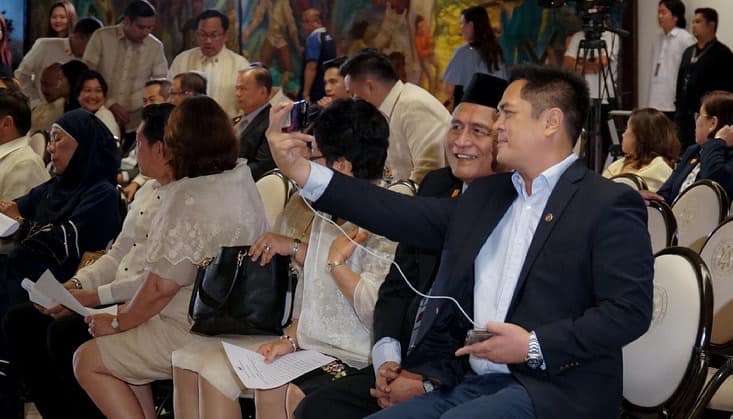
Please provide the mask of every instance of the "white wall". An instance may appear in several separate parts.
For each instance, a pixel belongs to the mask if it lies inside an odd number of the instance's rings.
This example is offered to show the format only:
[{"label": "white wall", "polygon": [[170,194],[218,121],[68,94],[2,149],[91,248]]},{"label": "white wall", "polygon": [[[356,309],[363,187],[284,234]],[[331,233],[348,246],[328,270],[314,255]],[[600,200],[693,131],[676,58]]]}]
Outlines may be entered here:
[{"label": "white wall", "polygon": [[[646,106],[648,98],[649,81],[653,58],[651,54],[652,43],[659,30],[656,16],[658,0],[636,0],[638,16],[638,26],[639,30],[637,35],[638,55],[637,66],[639,90],[638,94],[639,102],[636,106]],[[693,10],[700,7],[712,7],[719,13],[719,26],[717,34],[719,40],[733,49],[733,25],[729,24],[733,21],[733,0],[684,0],[686,6],[687,30],[690,31]]]}]

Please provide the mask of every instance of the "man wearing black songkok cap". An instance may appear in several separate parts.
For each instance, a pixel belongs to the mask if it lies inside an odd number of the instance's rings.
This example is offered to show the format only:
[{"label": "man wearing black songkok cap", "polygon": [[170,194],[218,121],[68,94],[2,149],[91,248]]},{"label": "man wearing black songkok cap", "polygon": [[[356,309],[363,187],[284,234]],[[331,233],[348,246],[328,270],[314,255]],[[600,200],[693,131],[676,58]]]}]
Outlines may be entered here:
[{"label": "man wearing black songkok cap", "polygon": [[[411,346],[413,330],[417,328],[424,308],[420,298],[410,290],[397,270],[393,267],[381,287],[374,314],[375,345],[371,353],[374,365],[337,380],[331,384],[308,394],[296,409],[296,419],[321,418],[326,411],[341,419],[361,418],[375,412],[390,403],[383,395],[373,390],[371,396],[369,391],[389,381],[391,399],[405,400],[422,394],[430,389],[434,381],[445,381],[447,375],[440,369],[453,367],[450,363],[436,364],[435,360],[445,355],[449,358],[463,343],[465,327],[470,327],[462,316],[454,315],[442,325],[445,332],[441,338],[415,348]],[[461,103],[455,108],[446,138],[446,154],[450,166],[427,173],[419,189],[419,196],[444,197],[458,197],[474,179],[494,174],[495,136],[491,128],[496,118],[497,106],[507,85],[506,81],[486,74],[476,73],[466,89]],[[402,244],[397,249],[395,261],[402,269],[407,279],[422,292],[428,292],[437,273],[440,251],[421,249]]]}]

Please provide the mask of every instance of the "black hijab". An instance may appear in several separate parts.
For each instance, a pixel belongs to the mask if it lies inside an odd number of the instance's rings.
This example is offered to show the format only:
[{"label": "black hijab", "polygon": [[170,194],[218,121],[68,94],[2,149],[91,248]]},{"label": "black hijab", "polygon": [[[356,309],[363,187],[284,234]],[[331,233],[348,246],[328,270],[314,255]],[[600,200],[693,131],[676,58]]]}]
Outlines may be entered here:
[{"label": "black hijab", "polygon": [[77,147],[64,173],[58,174],[47,183],[46,202],[41,204],[36,214],[37,221],[54,222],[64,220],[68,218],[86,191],[99,182],[109,182],[112,186],[116,186],[116,177],[120,164],[120,159],[113,135],[95,115],[83,109],[78,109],[66,113],[54,124],[62,129],[78,143]]}]

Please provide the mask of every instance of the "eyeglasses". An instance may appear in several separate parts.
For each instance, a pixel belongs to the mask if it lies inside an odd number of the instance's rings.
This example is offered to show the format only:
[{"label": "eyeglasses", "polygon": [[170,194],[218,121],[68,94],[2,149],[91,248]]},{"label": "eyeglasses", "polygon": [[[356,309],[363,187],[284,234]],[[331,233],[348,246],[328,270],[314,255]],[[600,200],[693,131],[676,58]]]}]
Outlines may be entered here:
[{"label": "eyeglasses", "polygon": [[208,33],[201,31],[196,31],[196,36],[200,39],[204,39],[202,40],[209,39],[216,39],[224,35],[223,34],[223,33],[216,32]]}]

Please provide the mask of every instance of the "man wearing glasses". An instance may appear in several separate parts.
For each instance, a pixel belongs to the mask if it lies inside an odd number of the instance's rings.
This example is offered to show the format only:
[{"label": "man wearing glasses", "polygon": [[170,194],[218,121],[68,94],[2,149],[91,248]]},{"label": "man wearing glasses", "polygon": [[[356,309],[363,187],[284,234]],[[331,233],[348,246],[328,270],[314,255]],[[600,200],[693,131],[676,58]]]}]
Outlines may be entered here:
[{"label": "man wearing glasses", "polygon": [[174,58],[167,78],[172,79],[179,74],[194,71],[202,73],[207,81],[207,94],[215,100],[227,113],[231,117],[235,117],[238,112],[237,99],[234,93],[237,77],[239,70],[247,67],[249,63],[244,57],[226,48],[225,43],[227,38],[226,33],[229,27],[229,19],[223,14],[216,10],[207,10],[198,15],[196,35],[199,47],[184,51]]}]

